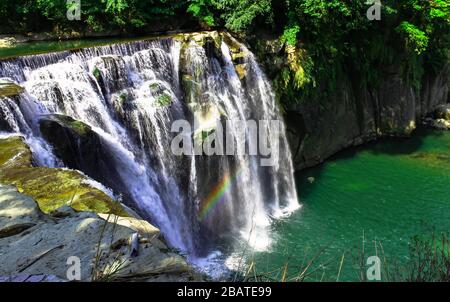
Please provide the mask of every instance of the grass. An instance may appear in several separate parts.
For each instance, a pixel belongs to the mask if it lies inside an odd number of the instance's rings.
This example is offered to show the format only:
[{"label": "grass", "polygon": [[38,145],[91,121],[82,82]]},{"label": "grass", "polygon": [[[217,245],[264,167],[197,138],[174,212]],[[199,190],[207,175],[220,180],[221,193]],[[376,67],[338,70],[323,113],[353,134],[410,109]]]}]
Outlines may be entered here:
[{"label": "grass", "polygon": [[[109,214],[106,220],[105,220],[102,228],[100,234],[99,239],[97,243],[96,249],[96,253],[91,274],[91,281],[96,282],[110,282],[115,280],[117,275],[121,272],[126,268],[128,264],[126,259],[121,259],[122,255],[118,252],[114,252],[112,248],[118,220],[119,216],[115,216],[112,222],[112,228],[110,242],[109,247],[105,252],[102,248],[102,242],[105,236],[105,232],[107,228],[110,223],[110,216]],[[104,264],[101,263],[102,254],[106,254],[106,260],[113,256],[113,260]]]},{"label": "grass", "polygon": [[437,235],[434,232],[430,238],[425,238],[418,236],[413,237],[410,245],[409,260],[406,265],[394,265],[392,276],[394,281],[421,282],[450,282],[450,238],[449,233],[444,233]]}]

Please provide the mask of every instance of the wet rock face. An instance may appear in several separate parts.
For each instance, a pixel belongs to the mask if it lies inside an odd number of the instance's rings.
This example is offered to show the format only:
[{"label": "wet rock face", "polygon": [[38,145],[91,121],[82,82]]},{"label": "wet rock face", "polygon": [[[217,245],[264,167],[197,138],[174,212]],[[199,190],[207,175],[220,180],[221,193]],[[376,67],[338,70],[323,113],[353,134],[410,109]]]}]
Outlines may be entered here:
[{"label": "wet rock face", "polygon": [[118,173],[115,169],[115,166],[111,164],[112,160],[109,153],[105,149],[102,141],[98,134],[91,129],[91,127],[68,116],[54,114],[43,117],[39,122],[41,132],[44,138],[53,146],[56,156],[63,161],[64,165],[71,169],[81,170],[86,174],[99,182],[122,192],[126,192],[126,190],[121,182],[117,177]]},{"label": "wet rock face", "polygon": [[[423,77],[420,90],[405,81],[400,66],[384,66],[385,74],[377,85],[369,85],[374,87],[366,89],[365,79],[357,76],[352,71],[351,63],[341,68],[348,71],[342,74],[337,81],[335,88],[324,97],[296,98],[295,92],[291,94],[285,92],[285,87],[277,82],[278,76],[286,71],[291,76],[295,76],[296,68],[302,66],[292,66],[289,55],[296,54],[277,40],[261,39],[250,41],[254,52],[263,66],[268,77],[275,80],[274,87],[279,96],[284,96],[289,99],[279,99],[280,103],[284,105],[288,136],[293,154],[295,169],[299,170],[319,164],[332,155],[345,148],[357,145],[385,136],[409,136],[421,122],[423,118],[433,114],[436,108],[448,102],[448,66],[443,66],[439,73],[428,73]],[[318,94],[323,91],[327,83],[317,83],[316,89]],[[299,60],[294,59],[294,64]]]},{"label": "wet rock face", "polygon": [[[386,76],[377,89],[361,89],[359,85],[349,78],[341,78],[337,91],[325,99],[314,99],[302,101],[299,105],[291,106],[286,113],[286,118],[290,143],[294,158],[295,169],[299,170],[316,165],[324,161],[328,157],[345,148],[357,145],[385,136],[409,136],[425,116],[434,113],[436,107],[446,103],[448,94],[447,78],[445,73],[426,77],[422,85],[422,90],[418,91],[403,81],[398,72]],[[441,109],[440,117],[444,115]],[[441,120],[440,126],[445,125]]]},{"label": "wet rock face", "polygon": [[114,200],[104,192],[90,185],[89,179],[84,175],[77,171],[66,169],[59,169],[33,166],[32,155],[29,148],[21,137],[15,136],[3,139],[0,139],[0,184],[11,185],[15,186],[20,192],[34,198],[39,206],[40,210],[45,213],[49,213],[64,205],[69,205],[76,210],[83,211],[92,211],[102,213],[113,213],[124,216],[128,215],[120,203]]},{"label": "wet rock face", "polygon": [[79,121],[77,121],[67,116],[59,115],[49,115],[42,118],[39,122],[41,132],[44,137],[54,148],[56,154],[69,168],[82,170],[81,168],[92,162],[98,155],[100,144],[99,139],[89,126]]},{"label": "wet rock face", "polygon": [[99,57],[96,62],[92,71],[93,76],[97,79],[102,90],[103,94],[110,94],[127,87],[131,84],[127,82],[127,77],[125,73],[126,69],[124,67],[125,63],[122,57],[118,56],[105,56]]}]

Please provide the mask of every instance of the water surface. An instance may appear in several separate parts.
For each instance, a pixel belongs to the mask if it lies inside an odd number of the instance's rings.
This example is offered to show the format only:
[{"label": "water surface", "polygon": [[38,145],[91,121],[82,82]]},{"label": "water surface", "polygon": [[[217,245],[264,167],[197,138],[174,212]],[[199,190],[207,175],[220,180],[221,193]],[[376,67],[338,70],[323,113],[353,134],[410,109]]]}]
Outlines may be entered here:
[{"label": "water surface", "polygon": [[358,253],[362,252],[363,236],[366,257],[373,254],[384,255],[391,261],[402,263],[408,259],[408,243],[413,235],[429,235],[434,227],[437,232],[450,230],[450,132],[442,132],[430,130],[420,130],[410,139],[390,139],[345,151],[340,153],[321,166],[301,172],[297,177],[298,190],[303,207],[287,219],[275,223],[272,230],[275,242],[270,251],[254,255],[258,273],[275,271],[271,276],[280,277],[284,267],[288,262],[288,276],[295,276],[305,264],[324,248],[325,252],[313,263],[317,270],[308,280],[336,280],[342,256],[345,253],[340,280],[351,281],[359,281]]}]

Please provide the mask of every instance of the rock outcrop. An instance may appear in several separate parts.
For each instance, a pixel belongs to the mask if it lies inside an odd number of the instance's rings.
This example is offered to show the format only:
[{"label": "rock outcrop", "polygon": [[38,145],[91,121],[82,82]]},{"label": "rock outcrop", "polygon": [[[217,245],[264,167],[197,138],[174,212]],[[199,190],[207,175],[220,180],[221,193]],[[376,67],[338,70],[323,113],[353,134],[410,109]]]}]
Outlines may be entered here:
[{"label": "rock outcrop", "polygon": [[0,98],[7,97],[13,97],[18,95],[24,91],[24,88],[20,86],[11,80],[9,79],[2,78],[1,80],[0,78]]},{"label": "rock outcrop", "polygon": [[436,129],[441,130],[450,130],[450,102],[449,104],[438,106],[434,113],[431,117],[426,118],[424,121],[425,124]]},{"label": "rock outcrop", "polygon": [[131,280],[152,281],[183,281],[198,280],[198,276],[180,255],[167,247],[160,237],[159,230],[143,220],[131,216],[134,212],[128,211],[119,203],[101,191],[89,185],[87,177],[77,171],[65,169],[55,169],[33,166],[31,151],[21,137],[14,136],[0,139],[0,254],[3,259],[0,264],[0,280],[11,281],[60,281],[76,275],[70,269],[73,259],[80,260],[80,277],[82,281],[94,280],[99,281]]},{"label": "rock outcrop", "polygon": [[417,91],[403,81],[397,73],[386,76],[378,89],[371,90],[357,89],[349,80],[343,79],[335,94],[326,100],[307,100],[299,105],[292,107],[286,114],[294,160],[297,169],[308,167],[321,163],[328,157],[345,148],[358,145],[385,136],[409,136],[425,117],[433,112],[436,107],[447,102],[448,91],[446,73],[444,72],[436,77],[427,77],[424,81],[424,85],[421,91]]},{"label": "rock outcrop", "polygon": [[[163,281],[189,281],[198,278],[182,257],[169,249],[159,238],[159,230],[142,220],[120,217],[113,215],[101,215],[90,212],[77,212],[65,206],[45,215],[31,197],[21,194],[13,187],[0,185],[0,253],[3,259],[0,264],[0,276],[15,276],[12,280],[18,281],[34,276],[54,276],[54,278],[40,278],[40,281],[66,280],[72,276],[77,277],[76,271],[71,270],[79,259],[81,281],[116,281],[120,280]],[[130,246],[132,239],[136,237],[136,246],[133,255]]]},{"label": "rock outcrop", "polygon": [[[409,136],[426,117],[434,114],[435,110],[448,102],[448,66],[443,66],[438,73],[427,72],[422,80],[420,89],[405,81],[400,66],[385,66],[384,75],[377,85],[362,85],[365,80],[354,75],[351,71],[352,66],[344,66],[342,70],[347,70],[336,82],[336,87],[326,96],[297,99],[295,94],[291,96],[291,100],[278,100],[283,104],[290,104],[285,107],[285,119],[294,160],[295,169],[299,170],[319,164],[332,155],[345,148],[358,145],[385,136]],[[307,82],[309,78],[304,78],[304,71],[298,66],[291,66],[289,59],[290,52],[278,43],[268,41],[264,43],[256,43],[254,47],[270,78],[274,78],[282,72],[295,73],[296,81]],[[434,123],[442,129],[447,125],[442,119]]]},{"label": "rock outcrop", "polygon": [[56,156],[63,162],[66,167],[84,172],[85,174],[110,188],[114,188],[119,192],[127,193],[126,187],[121,181],[115,168],[111,155],[104,146],[104,142],[92,128],[84,123],[67,116],[57,114],[53,114],[42,117],[39,122],[41,132],[46,141],[51,145]]},{"label": "rock outcrop", "polygon": [[14,186],[22,193],[32,197],[36,201],[43,212],[48,213],[64,205],[69,205],[73,208],[80,211],[91,211],[101,213],[108,213],[126,216],[127,213],[119,202],[114,200],[103,191],[93,187],[90,179],[78,171],[66,169],[58,169],[43,167],[37,167],[33,166],[33,161],[31,152],[22,137],[17,136],[13,136],[8,138],[0,139],[0,183]]},{"label": "rock outcrop", "polygon": [[0,49],[3,48],[7,48],[12,46],[17,43],[17,41],[14,37],[0,36]]}]

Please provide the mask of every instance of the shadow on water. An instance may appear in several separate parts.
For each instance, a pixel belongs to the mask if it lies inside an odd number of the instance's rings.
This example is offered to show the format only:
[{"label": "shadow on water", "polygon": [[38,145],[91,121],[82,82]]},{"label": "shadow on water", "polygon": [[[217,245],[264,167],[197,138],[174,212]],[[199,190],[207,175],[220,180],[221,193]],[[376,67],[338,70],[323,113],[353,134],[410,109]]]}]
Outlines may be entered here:
[{"label": "shadow on water", "polygon": [[414,153],[421,149],[423,145],[425,138],[432,136],[436,137],[441,136],[445,133],[442,132],[424,128],[418,128],[412,135],[411,137],[399,138],[385,138],[375,142],[371,143],[367,146],[370,151],[374,154],[402,155],[409,155]]}]

